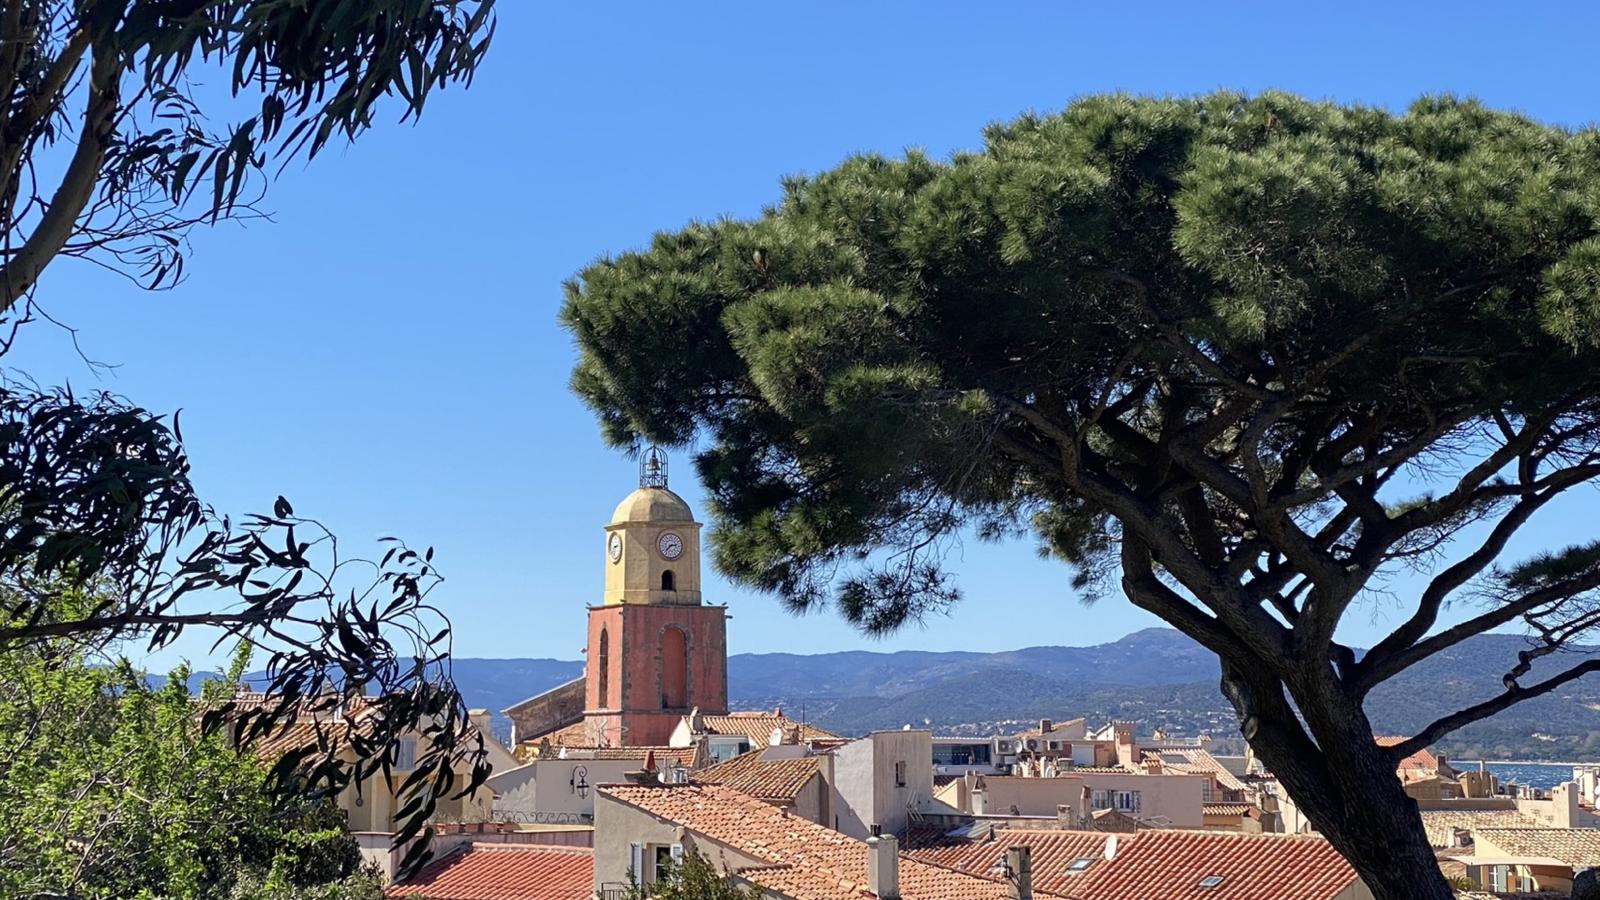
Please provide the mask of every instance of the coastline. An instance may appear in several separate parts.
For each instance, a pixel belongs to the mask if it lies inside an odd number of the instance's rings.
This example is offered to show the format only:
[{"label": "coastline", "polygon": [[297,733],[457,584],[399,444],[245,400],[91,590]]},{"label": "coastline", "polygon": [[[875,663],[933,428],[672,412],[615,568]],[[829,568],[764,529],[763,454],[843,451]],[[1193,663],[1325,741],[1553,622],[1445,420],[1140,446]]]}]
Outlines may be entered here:
[{"label": "coastline", "polygon": [[1481,763],[1488,765],[1544,766],[1565,767],[1600,767],[1600,760],[1582,761],[1515,760],[1491,760],[1463,759],[1459,760],[1451,759],[1451,765],[1474,765]]}]

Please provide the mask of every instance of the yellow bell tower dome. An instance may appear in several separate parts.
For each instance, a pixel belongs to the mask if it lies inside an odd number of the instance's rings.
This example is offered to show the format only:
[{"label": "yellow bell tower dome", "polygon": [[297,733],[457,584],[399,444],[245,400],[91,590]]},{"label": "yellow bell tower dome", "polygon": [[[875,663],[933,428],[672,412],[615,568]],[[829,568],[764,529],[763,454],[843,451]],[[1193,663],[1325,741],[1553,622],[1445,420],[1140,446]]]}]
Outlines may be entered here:
[{"label": "yellow bell tower dome", "polygon": [[606,572],[603,604],[701,605],[699,524],[687,503],[667,487],[667,459],[661,449],[652,446],[641,458],[640,487],[621,501],[606,528]]}]

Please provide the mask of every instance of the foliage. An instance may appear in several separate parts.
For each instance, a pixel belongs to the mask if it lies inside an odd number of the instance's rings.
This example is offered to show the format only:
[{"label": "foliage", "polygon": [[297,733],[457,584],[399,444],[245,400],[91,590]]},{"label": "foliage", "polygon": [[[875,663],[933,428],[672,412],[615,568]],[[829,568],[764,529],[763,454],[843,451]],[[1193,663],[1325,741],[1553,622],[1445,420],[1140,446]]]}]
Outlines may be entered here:
[{"label": "foliage", "polygon": [[[362,871],[359,850],[343,825],[343,813],[315,800],[268,791],[265,769],[250,753],[236,750],[223,733],[202,734],[186,668],[177,670],[158,688],[123,660],[99,665],[70,642],[56,640],[0,653],[0,895],[101,898],[201,898],[225,896],[319,896],[354,899],[371,894],[378,882]],[[232,674],[243,672],[242,654]]]},{"label": "foliage", "polygon": [[[1189,99],[1084,98],[1054,117],[1029,116],[988,129],[984,149],[950,159],[857,157],[819,176],[788,179],[781,201],[755,220],[697,224],[586,268],[570,285],[563,318],[582,348],[573,383],[615,444],[707,442],[696,463],[712,499],[718,568],[801,609],[831,603],[868,632],[882,632],[953,603],[960,595],[942,560],[963,533],[998,539],[1029,532],[1091,592],[1110,584],[1216,653],[1243,731],[1324,833],[1373,881],[1422,862],[1427,844],[1397,785],[1374,785],[1371,808],[1355,816],[1339,798],[1407,753],[1600,666],[1589,660],[1534,682],[1530,668],[1600,620],[1598,555],[1584,544],[1524,564],[1497,561],[1513,536],[1548,503],[1600,473],[1600,132],[1568,132],[1456,98],[1425,98],[1400,115],[1371,108],[1222,93]],[[1360,704],[1374,686],[1475,634],[1521,622],[1540,643],[1506,667],[1501,694],[1438,716],[1403,744],[1379,750]],[[1399,573],[1423,579],[1392,634],[1360,658],[1335,636],[1348,611],[1381,595]],[[1436,879],[1414,896],[1446,896]],[[1377,852],[1382,829],[1404,832]]]},{"label": "foliage", "polygon": [[[439,798],[461,790],[455,764],[471,761],[471,787],[487,776],[482,745],[469,738],[464,707],[448,676],[448,625],[425,598],[439,578],[431,554],[394,542],[376,564],[342,555],[332,535],[279,497],[270,513],[235,521],[203,505],[193,488],[177,422],[105,393],[83,397],[12,374],[0,384],[0,652],[19,652],[62,638],[99,653],[132,639],[158,650],[196,626],[257,647],[267,658],[273,703],[238,710],[221,703],[204,722],[209,729],[227,722],[244,744],[272,731],[305,704],[337,704],[341,694],[371,692],[377,712],[368,731],[291,756],[270,774],[277,791],[329,791],[393,765],[400,733],[420,733],[428,749],[405,783],[402,841],[416,834]],[[255,214],[269,182],[291,162],[310,159],[337,137],[353,141],[388,107],[404,120],[416,117],[436,90],[472,79],[494,32],[493,0],[333,0],[311,4],[273,0],[16,0],[0,13],[0,322],[0,355],[39,310],[36,283],[58,257],[89,259],[152,289],[172,286],[181,278],[188,232],[198,224]],[[82,589],[88,603],[69,609],[57,602],[63,588]],[[421,862],[425,840],[408,862]]]},{"label": "foliage", "polygon": [[[85,399],[68,392],[15,384],[0,392],[0,474],[8,500],[0,509],[0,649],[29,647],[41,641],[69,640],[99,652],[140,637],[151,650],[166,646],[186,629],[200,626],[265,650],[272,702],[241,708],[222,700],[202,720],[208,729],[227,724],[234,738],[247,746],[315,706],[332,708],[352,694],[367,693],[375,712],[361,732],[333,736],[287,756],[271,772],[276,788],[288,794],[313,789],[327,794],[393,766],[402,735],[420,736],[423,753],[403,783],[402,842],[416,835],[439,799],[475,787],[488,773],[480,736],[469,730],[465,706],[448,675],[448,622],[426,599],[439,580],[431,550],[416,551],[395,540],[379,562],[343,556],[333,535],[279,497],[272,515],[254,515],[239,524],[206,508],[194,492],[176,424],[104,393]],[[471,778],[461,785],[456,764],[468,762]],[[421,841],[407,865],[421,862]],[[63,591],[75,592],[78,602],[64,603]]]},{"label": "foliage", "polygon": [[665,876],[651,884],[647,893],[636,884],[631,884],[625,896],[630,900],[642,900],[647,896],[653,900],[760,900],[761,892],[750,886],[741,886],[730,876],[721,875],[710,860],[696,850],[684,853],[681,864]]},{"label": "foliage", "polygon": [[[342,0],[313,4],[249,0],[86,0],[17,0],[0,18],[0,227],[7,248],[0,270],[0,310],[29,295],[42,270],[60,254],[108,264],[152,288],[173,284],[182,274],[184,238],[194,224],[252,212],[274,167],[280,171],[298,156],[313,157],[335,136],[353,139],[370,127],[386,98],[398,96],[402,119],[416,117],[434,90],[471,79],[494,33],[493,0]],[[226,93],[200,88],[214,74],[225,76]],[[211,122],[236,111],[245,117],[219,130]]]}]

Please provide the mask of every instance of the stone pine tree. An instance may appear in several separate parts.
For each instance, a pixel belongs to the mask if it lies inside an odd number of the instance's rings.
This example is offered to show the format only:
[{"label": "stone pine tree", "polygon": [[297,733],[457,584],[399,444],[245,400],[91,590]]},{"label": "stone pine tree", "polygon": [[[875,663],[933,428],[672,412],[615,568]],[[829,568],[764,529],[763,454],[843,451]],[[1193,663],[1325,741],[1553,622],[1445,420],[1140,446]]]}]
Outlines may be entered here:
[{"label": "stone pine tree", "polygon": [[[569,286],[563,318],[582,350],[573,383],[614,444],[701,442],[696,465],[712,499],[719,569],[800,609],[830,603],[868,632],[883,632],[957,600],[942,554],[961,535],[1032,537],[1073,570],[1080,594],[1111,586],[1217,654],[1244,736],[1320,831],[1344,853],[1381,900],[1448,898],[1415,807],[1394,775],[1398,758],[1600,666],[1556,653],[1600,620],[1600,546],[1574,521],[1568,545],[1527,558],[1504,550],[1545,506],[1600,476],[1600,133],[1563,130],[1452,98],[1424,98],[1406,112],[1305,102],[1292,96],[1218,94],[1190,99],[1084,98],[1059,114],[990,127],[982,150],[950,159],[856,157],[819,176],[788,179],[780,202],[755,219],[697,224],[586,268]],[[1362,703],[1376,685],[1475,635],[1509,626],[1528,630],[1529,648],[1504,665],[1504,690],[1464,708],[1434,710],[1432,722],[1398,746],[1379,747]],[[1360,607],[1399,600],[1396,628],[1363,655],[1340,639],[1340,623]]]}]

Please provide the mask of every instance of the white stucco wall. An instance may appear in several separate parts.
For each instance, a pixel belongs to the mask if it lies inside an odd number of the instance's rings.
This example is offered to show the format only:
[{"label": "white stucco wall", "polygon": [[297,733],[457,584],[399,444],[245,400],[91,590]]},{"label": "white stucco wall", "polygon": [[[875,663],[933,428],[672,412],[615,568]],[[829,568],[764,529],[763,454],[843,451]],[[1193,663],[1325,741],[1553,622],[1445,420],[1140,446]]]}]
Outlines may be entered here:
[{"label": "white stucco wall", "polygon": [[[876,732],[834,750],[831,801],[835,829],[862,840],[870,835],[872,824],[878,824],[887,833],[900,833],[909,820],[909,806],[925,807],[933,801],[932,732],[924,730]],[[896,784],[896,763],[904,764],[905,785]]]}]

